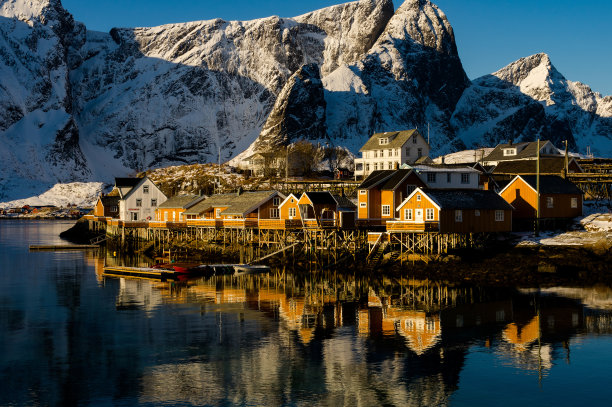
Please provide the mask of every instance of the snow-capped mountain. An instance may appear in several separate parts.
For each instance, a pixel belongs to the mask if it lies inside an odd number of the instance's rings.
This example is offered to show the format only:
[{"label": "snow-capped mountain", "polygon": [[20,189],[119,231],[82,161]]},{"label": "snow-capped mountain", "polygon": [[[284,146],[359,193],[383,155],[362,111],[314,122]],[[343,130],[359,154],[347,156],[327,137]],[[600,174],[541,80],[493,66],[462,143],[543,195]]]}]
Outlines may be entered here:
[{"label": "snow-capped mountain", "polygon": [[406,0],[395,12],[392,0],[362,0],[326,8],[292,18],[271,17],[249,21],[209,20],[147,28],[116,28],[107,33],[89,31],[63,8],[60,0],[0,0],[0,201],[39,194],[58,182],[105,181],[139,170],[176,164],[226,160],[264,145],[286,144],[301,138],[343,146],[355,153],[373,132],[418,127],[423,134],[430,134],[433,153],[446,153],[465,146],[493,145],[508,139],[533,139],[536,134],[554,141],[568,139],[583,151],[587,144],[598,154],[612,154],[612,97],[602,97],[583,84],[566,81],[543,54],[525,58],[471,83],[462,68],[450,23],[442,11],[428,0]]},{"label": "snow-capped mountain", "polygon": [[612,96],[603,97],[584,84],[567,80],[554,68],[547,54],[542,53],[520,59],[494,73],[474,80],[471,86],[463,93],[451,120],[456,135],[467,147],[490,146],[509,140],[522,141],[531,141],[538,137],[552,141],[556,146],[561,147],[563,140],[568,140],[570,148],[585,152],[588,145],[595,155],[610,155],[612,151]]}]

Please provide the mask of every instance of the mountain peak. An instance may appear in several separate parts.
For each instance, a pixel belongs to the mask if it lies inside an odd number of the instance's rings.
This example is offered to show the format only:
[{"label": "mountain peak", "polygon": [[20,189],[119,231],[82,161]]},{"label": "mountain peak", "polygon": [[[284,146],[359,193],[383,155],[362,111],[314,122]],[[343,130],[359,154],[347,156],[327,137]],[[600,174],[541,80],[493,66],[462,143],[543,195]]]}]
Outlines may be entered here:
[{"label": "mountain peak", "polygon": [[45,14],[50,10],[54,12],[64,11],[61,0],[5,0],[0,7],[0,16],[11,18],[16,18],[20,20],[28,20],[39,17]]},{"label": "mountain peak", "polygon": [[546,82],[559,81],[564,81],[565,79],[556,69],[553,65],[547,53],[539,53],[530,56],[521,58],[494,73],[492,75],[512,85],[521,87],[544,86]]}]

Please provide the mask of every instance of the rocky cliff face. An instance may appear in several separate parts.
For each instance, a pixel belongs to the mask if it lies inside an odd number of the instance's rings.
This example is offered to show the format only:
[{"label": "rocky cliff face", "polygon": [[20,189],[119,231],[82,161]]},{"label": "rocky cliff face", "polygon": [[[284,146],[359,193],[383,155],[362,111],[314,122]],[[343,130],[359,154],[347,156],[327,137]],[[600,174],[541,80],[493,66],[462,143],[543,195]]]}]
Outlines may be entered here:
[{"label": "rocky cliff face", "polygon": [[72,115],[72,99],[67,60],[71,59],[70,44],[77,44],[84,39],[84,27],[74,21],[70,15],[62,8],[59,0],[10,0],[0,2],[0,175],[0,197],[30,180],[51,184],[78,179],[85,179],[91,174],[79,145],[79,131]]},{"label": "rocky cliff face", "polygon": [[568,141],[570,148],[585,152],[588,145],[595,154],[609,155],[612,150],[612,113],[610,109],[612,97],[603,97],[583,84],[567,80],[554,68],[547,54],[537,54],[519,60],[492,74],[474,80],[471,86],[463,94],[451,121],[458,138],[470,148],[485,144],[492,145],[512,139],[518,141],[531,141],[537,137],[550,140],[560,148],[564,139]]},{"label": "rocky cliff face", "polygon": [[506,139],[533,139],[536,134],[554,141],[568,139],[582,150],[588,144],[594,153],[611,154],[612,98],[593,93],[586,85],[565,80],[542,54],[525,58],[497,72],[470,83],[461,67],[451,26],[444,13],[428,0],[406,0],[395,12],[391,0],[362,0],[319,10],[293,18],[272,17],[245,22],[213,20],[146,28],[114,29],[109,33],[89,32],[62,7],[60,0],[0,0],[0,197],[30,179],[33,186],[80,180],[105,180],[137,170],[174,164],[225,160],[249,148],[289,143],[303,138],[347,147],[355,153],[373,132],[419,127],[423,134],[430,134],[433,153],[445,153],[464,146],[491,145]]}]

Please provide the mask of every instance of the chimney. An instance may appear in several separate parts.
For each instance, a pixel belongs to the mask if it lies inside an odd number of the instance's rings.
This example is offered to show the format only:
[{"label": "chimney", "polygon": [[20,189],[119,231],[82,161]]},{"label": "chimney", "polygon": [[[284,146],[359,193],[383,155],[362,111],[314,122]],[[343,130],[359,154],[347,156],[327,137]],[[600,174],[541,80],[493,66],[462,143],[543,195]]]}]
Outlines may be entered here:
[{"label": "chimney", "polygon": [[442,155],[441,160],[441,164],[445,164],[445,155]]},{"label": "chimney", "polygon": [[510,139],[508,142],[509,145],[511,146],[513,143],[513,139]]}]

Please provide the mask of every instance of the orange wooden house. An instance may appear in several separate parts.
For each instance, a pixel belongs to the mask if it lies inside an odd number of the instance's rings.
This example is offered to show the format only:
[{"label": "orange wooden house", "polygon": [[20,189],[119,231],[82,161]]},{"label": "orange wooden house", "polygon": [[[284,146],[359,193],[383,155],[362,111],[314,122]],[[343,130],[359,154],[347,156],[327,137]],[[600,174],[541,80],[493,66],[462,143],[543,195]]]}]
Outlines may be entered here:
[{"label": "orange wooden house", "polygon": [[[575,184],[561,177],[554,175],[540,175],[540,219],[571,218],[582,215],[583,203],[583,193]],[[537,175],[518,175],[500,192],[500,196],[515,208],[514,219],[536,219],[538,199],[537,188]]]},{"label": "orange wooden house", "polygon": [[418,188],[398,206],[398,219],[386,222],[387,231],[437,231],[446,233],[508,232],[512,230],[512,206],[493,191],[469,189],[424,189]]},{"label": "orange wooden house", "polygon": [[93,215],[97,217],[102,217],[119,218],[119,202],[120,198],[118,195],[112,196],[103,196],[105,195],[99,197],[94,207]]},{"label": "orange wooden house", "polygon": [[192,195],[177,195],[169,199],[157,207],[155,220],[159,222],[183,222],[183,212],[196,204],[205,198],[204,196]]},{"label": "orange wooden house", "polygon": [[314,228],[326,228],[331,227],[350,228],[354,227],[354,222],[356,206],[347,198],[343,196],[332,194],[326,191],[320,192],[304,192],[299,198],[291,194],[280,204],[280,216],[286,228],[297,228],[301,227]]},{"label": "orange wooden house", "polygon": [[396,217],[395,213],[397,208],[409,194],[413,192],[416,187],[427,187],[421,179],[412,169],[400,169],[398,170],[392,170],[374,171],[358,186],[358,212],[357,221],[359,225],[368,226],[384,225],[387,220],[392,220]]},{"label": "orange wooden house", "polygon": [[279,206],[285,196],[277,191],[261,191],[245,192],[239,191],[238,193],[213,195],[195,205],[183,213],[189,226],[219,227],[232,228],[258,227],[261,220],[280,220]]}]

